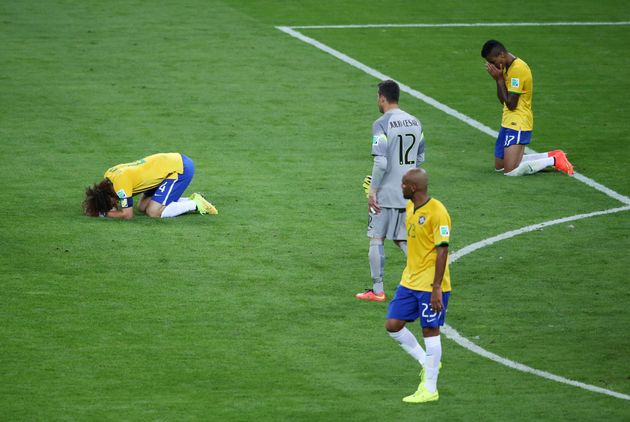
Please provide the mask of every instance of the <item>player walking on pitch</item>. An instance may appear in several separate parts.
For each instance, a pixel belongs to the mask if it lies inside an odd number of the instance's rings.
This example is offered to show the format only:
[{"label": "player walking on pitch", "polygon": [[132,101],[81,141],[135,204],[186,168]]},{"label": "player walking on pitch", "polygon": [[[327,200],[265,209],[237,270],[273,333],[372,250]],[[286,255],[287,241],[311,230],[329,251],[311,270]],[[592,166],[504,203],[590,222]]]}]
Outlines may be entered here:
[{"label": "player walking on pitch", "polygon": [[138,205],[138,209],[150,217],[159,218],[173,217],[196,210],[201,214],[218,214],[216,208],[199,193],[193,193],[190,198],[181,198],[183,193],[192,180],[194,173],[194,165],[192,160],[183,154],[175,153],[161,153],[148,156],[134,162],[116,165],[105,172],[104,179],[86,189],[86,196],[83,206],[86,215],[127,219],[133,218],[133,196],[143,193]]},{"label": "player walking on pitch", "polygon": [[486,61],[486,70],[496,82],[498,99],[503,106],[503,113],[501,127],[495,146],[495,170],[504,172],[506,176],[521,176],[535,173],[549,166],[553,166],[558,170],[569,175],[573,174],[573,167],[562,150],[556,150],[549,152],[524,155],[525,145],[530,143],[533,127],[532,97],[533,93],[533,80],[530,68],[523,60],[510,53],[499,41],[489,40],[482,46],[481,55]]},{"label": "player walking on pitch", "polygon": [[421,123],[417,118],[405,112],[398,107],[400,89],[397,83],[391,80],[386,80],[378,84],[378,109],[384,115],[374,122],[372,130],[372,153],[374,161],[371,179],[367,177],[365,186],[368,191],[368,213],[369,261],[373,287],[356,295],[358,299],[383,302],[386,298],[383,286],[383,279],[385,258],[384,247],[384,239],[391,239],[406,255],[407,251],[405,226],[405,201],[400,190],[400,178],[409,170],[420,166],[424,161],[425,142]]},{"label": "player walking on pitch", "polygon": [[[444,324],[451,288],[448,260],[448,249],[451,227],[451,220],[447,210],[441,202],[428,196],[428,177],[425,169],[412,169],[403,176],[401,186],[404,198],[409,199],[406,211],[406,222],[408,249],[407,263],[394,297],[390,303],[385,327],[391,337],[399,343],[403,349],[421,364],[419,387],[415,393],[403,398],[403,402],[418,403],[439,400],[437,382],[442,352],[439,327]],[[416,338],[405,326],[406,322],[414,321],[419,318],[422,329],[426,351],[419,344]]]}]

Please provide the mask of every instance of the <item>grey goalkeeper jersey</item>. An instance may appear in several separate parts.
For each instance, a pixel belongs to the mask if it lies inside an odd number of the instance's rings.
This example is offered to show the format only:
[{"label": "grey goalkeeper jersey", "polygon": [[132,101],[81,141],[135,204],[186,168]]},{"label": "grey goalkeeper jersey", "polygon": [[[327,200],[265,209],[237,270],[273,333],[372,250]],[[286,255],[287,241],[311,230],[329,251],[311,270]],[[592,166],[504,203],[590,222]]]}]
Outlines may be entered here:
[{"label": "grey goalkeeper jersey", "polygon": [[403,198],[401,186],[402,177],[408,170],[418,167],[424,162],[425,141],[421,124],[418,119],[400,109],[396,108],[388,111],[381,117],[374,122],[372,132],[373,137],[372,146],[372,155],[385,157],[387,161],[387,167],[377,190],[377,199],[379,206],[389,208],[405,208],[407,200]]}]

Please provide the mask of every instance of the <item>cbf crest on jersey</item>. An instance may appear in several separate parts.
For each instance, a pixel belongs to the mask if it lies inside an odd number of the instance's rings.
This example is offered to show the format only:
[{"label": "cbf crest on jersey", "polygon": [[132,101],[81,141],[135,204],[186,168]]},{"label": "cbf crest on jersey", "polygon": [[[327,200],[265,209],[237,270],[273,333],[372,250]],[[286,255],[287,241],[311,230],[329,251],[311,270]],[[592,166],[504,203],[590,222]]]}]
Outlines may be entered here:
[{"label": "cbf crest on jersey", "polygon": [[425,223],[426,219],[427,218],[423,215],[422,214],[419,218],[418,222],[421,226],[422,225]]}]

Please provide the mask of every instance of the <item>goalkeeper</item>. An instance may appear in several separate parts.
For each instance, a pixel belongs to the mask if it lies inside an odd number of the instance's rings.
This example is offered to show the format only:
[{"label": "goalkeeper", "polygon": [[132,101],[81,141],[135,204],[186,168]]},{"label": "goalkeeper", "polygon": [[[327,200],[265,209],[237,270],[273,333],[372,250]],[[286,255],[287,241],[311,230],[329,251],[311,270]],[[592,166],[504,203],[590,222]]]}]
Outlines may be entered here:
[{"label": "goalkeeper", "polygon": [[383,283],[384,267],[385,262],[384,239],[392,240],[406,255],[407,246],[406,242],[405,215],[406,201],[403,197],[400,186],[403,175],[409,170],[420,166],[424,161],[425,142],[421,123],[417,118],[401,110],[398,105],[400,93],[400,89],[397,83],[391,80],[386,80],[378,84],[378,109],[383,115],[374,122],[372,130],[372,155],[374,160],[372,174],[364,179],[364,187],[368,196],[368,224],[369,250],[368,255],[373,287],[355,295],[358,299],[382,302],[386,300]]}]

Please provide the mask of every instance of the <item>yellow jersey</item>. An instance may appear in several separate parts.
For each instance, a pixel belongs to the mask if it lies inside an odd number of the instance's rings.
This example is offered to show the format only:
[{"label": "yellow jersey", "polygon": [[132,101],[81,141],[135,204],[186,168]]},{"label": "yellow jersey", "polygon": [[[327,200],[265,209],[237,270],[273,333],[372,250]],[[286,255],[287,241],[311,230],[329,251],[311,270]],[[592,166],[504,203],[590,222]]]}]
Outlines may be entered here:
[{"label": "yellow jersey", "polygon": [[119,164],[107,170],[104,176],[112,182],[115,191],[120,199],[122,208],[127,208],[133,205],[132,197],[137,194],[157,187],[166,179],[177,179],[177,174],[183,174],[183,162],[180,153],[158,153],[130,163]]},{"label": "yellow jersey", "polygon": [[533,93],[533,79],[531,71],[527,63],[517,57],[508,68],[503,70],[503,75],[508,93],[514,93],[519,95],[519,98],[516,109],[512,111],[504,104],[501,126],[510,129],[518,131],[533,131],[533,125],[532,99]]},{"label": "yellow jersey", "polygon": [[[450,237],[451,225],[451,219],[444,205],[438,200],[430,198],[426,203],[415,209],[412,201],[408,202],[406,210],[407,247],[408,247],[407,261],[400,284],[410,289],[418,291],[432,291],[432,286],[434,279],[437,254],[436,246],[448,245]],[[450,274],[447,262],[442,282],[442,291],[447,292],[451,290]]]}]

